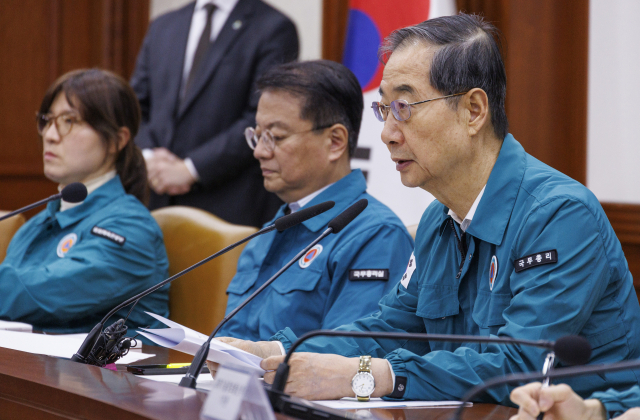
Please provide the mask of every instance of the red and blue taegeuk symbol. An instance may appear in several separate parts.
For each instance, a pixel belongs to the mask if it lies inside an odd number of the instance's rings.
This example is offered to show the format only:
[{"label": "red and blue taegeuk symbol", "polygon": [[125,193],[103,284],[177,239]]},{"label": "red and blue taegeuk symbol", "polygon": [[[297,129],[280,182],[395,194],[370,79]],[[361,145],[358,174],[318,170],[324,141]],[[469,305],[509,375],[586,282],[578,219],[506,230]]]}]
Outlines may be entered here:
[{"label": "red and blue taegeuk symbol", "polygon": [[497,257],[494,255],[491,260],[490,269],[490,276],[489,280],[490,284],[490,290],[494,289],[493,288],[496,277],[497,277],[498,265]]},{"label": "red and blue taegeuk symbol", "polygon": [[419,23],[427,19],[429,14],[430,0],[415,0],[400,2],[391,2],[387,0],[351,0],[343,60],[343,64],[355,74],[362,87],[363,93],[379,87],[382,76],[383,66],[379,61],[377,55],[378,48],[384,38],[394,30]]},{"label": "red and blue taegeuk symbol", "polygon": [[305,268],[309,266],[314,259],[322,252],[323,247],[320,245],[316,245],[311,249],[299,260],[299,264],[301,268]]}]

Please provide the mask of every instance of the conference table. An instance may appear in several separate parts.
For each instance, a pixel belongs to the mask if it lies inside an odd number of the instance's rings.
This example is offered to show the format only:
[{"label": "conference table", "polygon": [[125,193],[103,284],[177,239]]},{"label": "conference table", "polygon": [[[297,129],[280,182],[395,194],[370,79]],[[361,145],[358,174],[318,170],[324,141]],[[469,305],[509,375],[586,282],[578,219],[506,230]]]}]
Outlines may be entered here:
[{"label": "conference table", "polygon": [[[151,381],[128,373],[125,366],[119,366],[117,371],[79,364],[69,360],[12,350],[0,347],[0,419],[115,419],[120,420],[137,419],[198,419],[201,408],[207,396],[207,392],[183,388],[171,383]],[[385,420],[448,420],[454,408],[432,408],[372,409],[373,416]],[[490,404],[475,404],[466,410],[464,419],[508,419],[517,411],[512,408]],[[149,346],[143,346],[141,352],[157,355],[139,362],[143,364],[191,362],[191,356],[164,348]],[[288,420],[292,417],[276,414],[277,420]]]}]

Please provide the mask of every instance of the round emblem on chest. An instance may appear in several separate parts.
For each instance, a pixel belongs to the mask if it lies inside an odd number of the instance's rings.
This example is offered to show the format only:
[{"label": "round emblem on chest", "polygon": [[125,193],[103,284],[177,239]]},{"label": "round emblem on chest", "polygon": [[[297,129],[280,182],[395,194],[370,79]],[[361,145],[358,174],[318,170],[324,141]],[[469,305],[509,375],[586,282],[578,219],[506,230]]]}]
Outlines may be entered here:
[{"label": "round emblem on chest", "polygon": [[489,272],[489,276],[490,290],[492,291],[496,277],[497,277],[498,267],[498,261],[496,256],[494,255],[491,260],[490,268]]},{"label": "round emblem on chest", "polygon": [[307,268],[317,256],[321,253],[323,249],[322,245],[317,244],[319,245],[316,245],[307,252],[299,261],[299,266],[302,268]]},{"label": "round emblem on chest", "polygon": [[77,236],[75,233],[71,233],[66,235],[62,238],[58,244],[57,249],[57,254],[59,258],[64,258],[66,254],[72,247],[77,241]]}]

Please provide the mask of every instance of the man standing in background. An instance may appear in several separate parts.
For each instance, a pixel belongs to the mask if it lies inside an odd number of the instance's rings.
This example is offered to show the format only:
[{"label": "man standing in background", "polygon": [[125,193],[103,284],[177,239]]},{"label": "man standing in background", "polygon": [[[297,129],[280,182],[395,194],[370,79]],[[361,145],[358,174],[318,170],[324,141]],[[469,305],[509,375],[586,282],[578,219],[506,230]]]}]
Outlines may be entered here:
[{"label": "man standing in background", "polygon": [[277,197],[264,189],[259,165],[246,145],[242,130],[254,123],[258,97],[255,90],[254,82],[268,67],[296,59],[298,55],[298,38],[295,26],[287,17],[259,0],[198,0],[180,9],[161,16],[151,23],[137,61],[131,83],[139,99],[142,111],[142,123],[136,142],[144,151],[151,190],[150,209],[173,205],[185,205],[204,209],[232,223],[259,226],[271,218],[281,203]]}]

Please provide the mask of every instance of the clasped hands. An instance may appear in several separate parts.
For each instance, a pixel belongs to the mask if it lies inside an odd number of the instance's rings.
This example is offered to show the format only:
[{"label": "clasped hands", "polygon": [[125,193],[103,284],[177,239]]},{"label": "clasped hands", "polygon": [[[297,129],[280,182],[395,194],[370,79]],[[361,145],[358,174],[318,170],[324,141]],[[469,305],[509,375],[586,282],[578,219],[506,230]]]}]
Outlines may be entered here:
[{"label": "clasped hands", "polygon": [[[359,364],[359,358],[349,358],[332,354],[326,354],[295,352],[289,360],[290,370],[286,385],[285,392],[291,395],[309,400],[330,400],[354,395],[351,386],[351,380],[358,370]],[[264,379],[267,383],[273,383],[277,367],[284,361],[279,345],[275,342],[264,341],[254,342],[226,337],[216,338],[216,339],[253,354],[264,359],[261,363],[261,367],[265,370]],[[376,388],[373,396],[382,396],[391,393],[393,386],[390,372],[387,363],[384,359],[372,359],[372,371],[376,380]],[[217,368],[217,364],[206,362],[214,377]]]},{"label": "clasped hands", "polygon": [[183,160],[165,148],[153,148],[153,154],[145,159],[147,170],[148,181],[151,189],[158,194],[180,195],[188,192],[196,181]]}]

